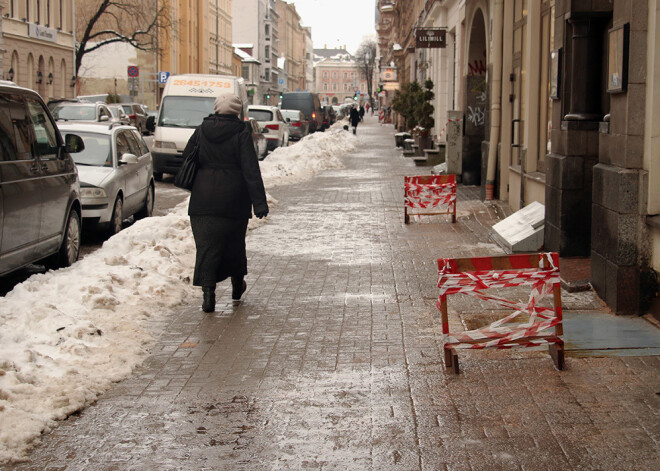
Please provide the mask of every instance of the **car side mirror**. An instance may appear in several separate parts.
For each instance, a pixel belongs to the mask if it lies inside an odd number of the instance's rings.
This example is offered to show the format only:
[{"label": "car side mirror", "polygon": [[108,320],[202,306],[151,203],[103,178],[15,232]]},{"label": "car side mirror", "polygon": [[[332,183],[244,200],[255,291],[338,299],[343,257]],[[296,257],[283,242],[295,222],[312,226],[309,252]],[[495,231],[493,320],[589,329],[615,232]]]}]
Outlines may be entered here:
[{"label": "car side mirror", "polygon": [[148,116],[147,120],[146,121],[146,129],[151,132],[154,132],[155,130],[155,117],[153,116]]},{"label": "car side mirror", "polygon": [[286,119],[287,123],[290,123],[291,122],[291,118],[287,117]]},{"label": "car side mirror", "polygon": [[135,155],[130,153],[126,153],[124,154],[123,154],[119,163],[122,164],[137,164],[138,162],[138,157]]},{"label": "car side mirror", "polygon": [[79,153],[85,149],[84,141],[80,136],[73,134],[65,134],[65,148],[68,153]]},{"label": "car side mirror", "polygon": [[110,120],[110,118],[108,116],[104,115],[102,116],[100,116],[99,121],[102,122],[106,122]]}]

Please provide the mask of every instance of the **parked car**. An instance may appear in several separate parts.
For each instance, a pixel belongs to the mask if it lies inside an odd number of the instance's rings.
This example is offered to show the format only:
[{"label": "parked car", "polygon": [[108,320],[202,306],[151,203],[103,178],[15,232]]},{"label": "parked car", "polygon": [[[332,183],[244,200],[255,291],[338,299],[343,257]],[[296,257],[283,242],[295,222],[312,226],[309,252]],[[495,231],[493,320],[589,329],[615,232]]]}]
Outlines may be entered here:
[{"label": "parked car", "polygon": [[301,139],[309,134],[309,121],[303,112],[298,110],[288,110],[284,109],[280,111],[289,125],[290,136],[290,140],[297,140]]},{"label": "parked car", "polygon": [[141,104],[135,103],[121,103],[125,113],[128,115],[131,125],[137,128],[141,135],[142,134],[148,131],[146,123],[147,121],[147,114],[145,110]]},{"label": "parked car", "polygon": [[137,218],[144,218],[152,215],[154,200],[154,182],[152,157],[139,131],[135,127],[116,124],[110,125],[73,123],[59,125],[60,132],[64,135],[74,134],[80,136],[84,142],[84,150],[73,157],[79,172],[82,206],[82,215],[85,225],[89,222],[112,234],[118,233],[123,228],[123,221],[133,215]]},{"label": "parked car", "polygon": [[130,120],[128,116],[125,112],[122,106],[118,104],[109,104],[108,107],[112,115],[111,122],[118,122],[125,125],[130,125]]},{"label": "parked car", "polygon": [[289,137],[289,128],[281,113],[280,109],[274,106],[256,105],[250,105],[248,108],[248,116],[258,121],[262,131],[266,137],[268,150],[273,150],[278,147],[288,145]]},{"label": "parked car", "polygon": [[53,117],[58,121],[77,121],[100,122],[112,121],[112,114],[105,103],[76,102],[60,102],[52,108]]},{"label": "parked car", "polygon": [[266,156],[268,151],[267,148],[267,140],[260,127],[257,121],[253,118],[248,118],[248,123],[251,128],[252,132],[252,137],[256,153],[259,160],[263,160]]},{"label": "parked car", "polygon": [[309,132],[312,133],[323,130],[323,113],[318,94],[309,92],[288,92],[283,94],[281,106],[282,109],[294,109],[302,111],[309,120]]},{"label": "parked car", "polygon": [[80,248],[81,216],[80,188],[77,171],[71,153],[84,150],[83,140],[78,136],[72,134],[63,139],[47,106],[36,92],[16,85],[12,82],[0,81],[0,275],[4,275],[24,266],[43,260],[51,267],[71,266],[78,258]]}]

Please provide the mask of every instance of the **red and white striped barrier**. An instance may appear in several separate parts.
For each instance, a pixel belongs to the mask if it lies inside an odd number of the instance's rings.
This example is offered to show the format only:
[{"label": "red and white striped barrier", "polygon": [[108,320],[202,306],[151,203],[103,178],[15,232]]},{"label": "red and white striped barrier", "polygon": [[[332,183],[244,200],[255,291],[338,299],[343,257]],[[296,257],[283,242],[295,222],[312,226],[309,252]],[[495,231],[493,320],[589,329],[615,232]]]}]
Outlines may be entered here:
[{"label": "red and white striped barrier", "polygon": [[[559,370],[563,365],[563,341],[559,337],[562,333],[562,313],[559,268],[559,259],[557,253],[540,253],[542,254],[456,259],[438,259],[438,286],[440,290],[437,305],[442,314],[442,321],[446,366],[458,373],[458,360],[454,349],[470,349],[528,347],[546,344],[550,345],[550,352]],[[500,307],[513,310],[510,314],[488,326],[469,331],[450,333],[447,310],[447,296],[459,293],[477,297],[483,300],[494,302]],[[527,302],[515,302],[483,292],[488,289],[514,287],[518,286],[531,286],[531,292]],[[549,294],[554,294],[553,307],[540,306],[540,301]],[[515,323],[515,319],[522,315],[529,315],[528,321]]]},{"label": "red and white striped barrier", "polygon": [[[421,215],[430,215],[447,214],[452,215],[452,222],[456,222],[456,175],[426,175],[422,176],[404,176],[404,222],[408,225],[410,216],[415,216],[419,219]],[[447,209],[441,212],[430,211],[445,205]],[[421,209],[425,212],[410,213],[409,209]]]}]

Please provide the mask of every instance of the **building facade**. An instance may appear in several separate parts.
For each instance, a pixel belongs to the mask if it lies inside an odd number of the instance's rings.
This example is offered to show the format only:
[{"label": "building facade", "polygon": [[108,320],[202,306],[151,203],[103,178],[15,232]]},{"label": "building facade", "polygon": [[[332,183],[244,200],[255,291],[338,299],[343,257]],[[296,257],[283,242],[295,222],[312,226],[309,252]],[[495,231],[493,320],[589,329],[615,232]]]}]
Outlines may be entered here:
[{"label": "building facade", "polygon": [[303,64],[304,68],[305,84],[305,90],[309,90],[309,89],[314,87],[314,49],[312,37],[312,27],[304,27],[305,36],[305,58]]},{"label": "building facade", "polygon": [[[602,299],[617,313],[644,313],[657,301],[660,246],[660,155],[657,151],[659,128],[660,33],[657,28],[659,0],[615,0],[604,2],[572,2],[557,0],[459,0],[398,2],[379,0],[377,22],[382,67],[392,65],[398,72],[399,83],[430,78],[434,83],[435,141],[446,148],[447,168],[466,184],[480,185],[483,199],[501,198],[515,211],[535,201],[545,204],[545,249],[559,252],[561,256],[586,257],[591,265],[591,284]],[[416,47],[415,29],[440,28],[446,36],[443,48]]]},{"label": "building facade", "polygon": [[73,97],[75,80],[74,73],[74,15],[73,0],[64,0],[60,2],[21,2],[4,0],[2,17],[2,61],[3,77],[20,85],[37,91],[44,99]]},{"label": "building facade", "polygon": [[305,69],[306,37],[305,31],[301,25],[301,18],[297,12],[294,4],[286,2],[282,0],[277,0],[276,6],[279,17],[279,46],[280,58],[284,58],[283,64],[280,68],[286,77],[286,81],[278,84],[280,92],[297,91],[306,90]]},{"label": "building facade", "polygon": [[324,103],[332,105],[344,103],[348,100],[361,103],[368,99],[368,93],[367,80],[363,71],[361,71],[353,56],[344,49],[314,49],[314,53],[317,60],[315,64],[315,73],[316,77],[315,90],[319,95],[320,100]]}]

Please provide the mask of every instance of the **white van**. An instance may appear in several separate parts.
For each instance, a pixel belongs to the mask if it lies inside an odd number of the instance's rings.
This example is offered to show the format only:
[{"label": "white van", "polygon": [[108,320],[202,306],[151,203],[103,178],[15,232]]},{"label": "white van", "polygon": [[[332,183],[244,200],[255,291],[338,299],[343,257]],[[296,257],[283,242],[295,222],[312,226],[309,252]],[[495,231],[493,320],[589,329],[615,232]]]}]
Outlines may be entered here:
[{"label": "white van", "polygon": [[175,175],[179,170],[182,164],[182,154],[188,141],[196,128],[202,123],[203,119],[214,112],[214,106],[215,98],[222,93],[231,92],[237,95],[243,103],[243,109],[240,116],[242,120],[247,119],[247,92],[243,78],[231,76],[191,74],[169,76],[165,86],[154,131],[154,143],[151,151],[154,165],[153,174],[157,181],[161,181],[163,173]]}]

